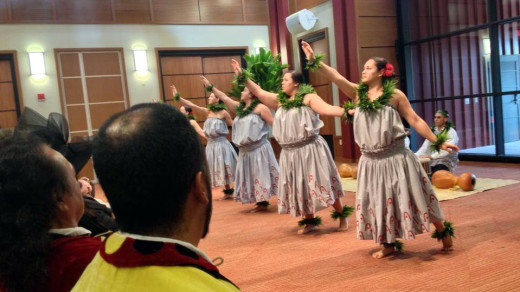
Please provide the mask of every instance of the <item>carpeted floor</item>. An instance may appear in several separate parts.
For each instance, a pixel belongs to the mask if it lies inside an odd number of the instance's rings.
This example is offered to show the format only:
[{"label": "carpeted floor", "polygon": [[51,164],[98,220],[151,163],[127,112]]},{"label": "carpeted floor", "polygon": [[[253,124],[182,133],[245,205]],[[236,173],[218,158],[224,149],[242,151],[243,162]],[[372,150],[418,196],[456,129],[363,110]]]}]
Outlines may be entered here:
[{"label": "carpeted floor", "polygon": [[[455,223],[456,229],[455,250],[449,253],[440,252],[441,245],[427,234],[420,235],[414,241],[405,241],[405,253],[380,260],[373,259],[370,254],[378,248],[373,242],[357,240],[355,228],[341,233],[334,232],[336,225],[329,216],[331,207],[319,212],[324,224],[318,232],[306,235],[296,235],[298,218],[277,214],[275,197],[270,200],[269,212],[253,214],[247,212],[252,206],[229,201],[216,201],[223,194],[218,190],[214,190],[213,213],[209,235],[198,244],[212,259],[220,255],[225,261],[219,268],[224,275],[233,281],[244,291],[470,291],[520,291],[520,274],[517,270],[520,257],[520,198],[519,185],[510,185],[457,199],[441,202],[441,206],[447,218]],[[462,172],[470,171],[480,177],[520,180],[520,167],[516,164],[462,162],[458,170]],[[355,198],[355,193],[346,192],[343,202],[352,205]]]}]

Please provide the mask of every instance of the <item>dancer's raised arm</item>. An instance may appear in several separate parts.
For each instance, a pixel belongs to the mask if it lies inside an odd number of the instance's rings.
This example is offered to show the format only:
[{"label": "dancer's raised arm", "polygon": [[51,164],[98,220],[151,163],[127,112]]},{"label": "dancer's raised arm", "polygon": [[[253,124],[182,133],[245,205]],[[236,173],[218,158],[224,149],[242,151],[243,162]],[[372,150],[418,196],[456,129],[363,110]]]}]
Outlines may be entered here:
[{"label": "dancer's raised arm", "polygon": [[[244,84],[251,92],[255,96],[260,99],[263,104],[272,109],[277,109],[279,105],[277,93],[268,92],[264,90],[257,84],[251,80],[248,79]],[[232,66],[236,75],[242,75],[242,70],[239,64],[236,60],[232,59]]]},{"label": "dancer's raised arm", "polygon": [[345,111],[342,107],[331,105],[324,101],[321,97],[316,94],[307,94],[305,97],[304,103],[308,105],[312,110],[321,115],[328,116],[334,116],[341,117],[343,116]]},{"label": "dancer's raised arm", "polygon": [[[356,97],[358,84],[352,82],[348,80],[337,71],[337,70],[322,62],[321,61],[318,70],[322,74],[331,81],[336,84],[341,91],[350,98],[354,100]],[[306,42],[302,40],[302,48],[305,54],[308,61],[315,61],[315,55],[313,50],[310,45]]]},{"label": "dancer's raised arm", "polygon": [[190,101],[180,97],[180,93],[177,90],[175,86],[176,85],[171,85],[170,88],[175,101],[176,99],[176,97],[179,93],[178,101],[180,101],[183,105],[188,106],[195,110],[199,111],[199,112],[204,114],[207,118],[209,111],[207,108],[198,106]]},{"label": "dancer's raised arm", "polygon": [[227,107],[230,112],[235,113],[235,109],[239,104],[239,102],[234,100],[225,93],[220,90],[216,87],[204,76],[200,76],[200,79],[203,84],[205,88],[211,88],[211,92],[213,92]]},{"label": "dancer's raised arm", "polygon": [[[438,138],[431,130],[425,121],[417,115],[411,106],[409,101],[405,94],[401,91],[395,88],[395,93],[393,96],[397,103],[397,108],[400,115],[423,137],[433,143],[436,143]],[[450,153],[454,151],[459,151],[459,149],[456,145],[449,143],[444,142],[440,145],[440,149],[444,150]]]}]

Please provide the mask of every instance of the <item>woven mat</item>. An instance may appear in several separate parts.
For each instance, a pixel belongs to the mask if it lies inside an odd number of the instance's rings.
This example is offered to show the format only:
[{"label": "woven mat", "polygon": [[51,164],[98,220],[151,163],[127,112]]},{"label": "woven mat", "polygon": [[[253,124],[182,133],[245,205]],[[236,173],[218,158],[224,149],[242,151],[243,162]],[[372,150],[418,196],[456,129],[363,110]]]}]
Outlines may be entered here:
[{"label": "woven mat", "polygon": [[[439,201],[449,200],[457,198],[471,195],[477,193],[513,184],[520,183],[520,181],[516,180],[495,179],[485,178],[478,178],[474,190],[466,192],[461,190],[458,186],[448,189],[439,189],[435,187],[434,188],[437,197]],[[345,191],[353,192],[357,192],[357,180],[350,178],[342,178],[342,184]]]}]

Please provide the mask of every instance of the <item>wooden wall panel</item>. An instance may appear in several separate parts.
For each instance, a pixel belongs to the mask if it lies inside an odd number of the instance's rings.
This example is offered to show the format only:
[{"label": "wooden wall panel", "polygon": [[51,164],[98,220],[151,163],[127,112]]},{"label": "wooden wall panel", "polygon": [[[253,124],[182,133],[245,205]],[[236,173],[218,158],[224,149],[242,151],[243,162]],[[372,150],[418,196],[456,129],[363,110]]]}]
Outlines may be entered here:
[{"label": "wooden wall panel", "polygon": [[0,22],[5,22],[9,21],[9,14],[10,10],[8,8],[7,4],[7,0],[0,0]]},{"label": "wooden wall panel", "polygon": [[358,16],[396,16],[396,12],[395,1],[381,0],[357,0],[357,10]]},{"label": "wooden wall panel", "polygon": [[17,112],[12,111],[10,112],[0,112],[0,128],[13,128],[17,125],[18,121],[18,119],[16,113]]},{"label": "wooden wall panel", "polygon": [[[320,115],[320,119],[324,122],[324,126],[320,129],[320,134],[323,135],[335,135],[335,127],[334,118],[332,117]],[[331,98],[332,99],[331,85],[326,85],[316,86],[314,87],[318,95],[324,99],[328,103],[332,104]]]},{"label": "wooden wall panel", "polygon": [[200,23],[200,19],[199,10],[198,0],[176,0],[174,5],[171,0],[153,0],[153,21],[156,23]]},{"label": "wooden wall panel", "polygon": [[62,72],[62,76],[65,77],[73,77],[80,76],[79,54],[75,53],[64,53],[60,54],[60,59]]},{"label": "wooden wall panel", "polygon": [[12,80],[12,76],[11,72],[10,63],[8,60],[0,60],[0,82],[11,82]]},{"label": "wooden wall panel", "polygon": [[84,53],[83,58],[85,74],[86,76],[99,75],[119,75],[120,71],[119,58],[117,53]]},{"label": "wooden wall panel", "polygon": [[199,0],[200,16],[201,22],[205,23],[226,22],[243,22],[242,0]]},{"label": "wooden wall panel", "polygon": [[267,0],[138,0],[0,0],[0,23],[84,23],[88,24],[99,23],[133,23],[146,24],[150,23],[163,24],[221,24],[225,23],[234,24],[268,24]]},{"label": "wooden wall panel", "polygon": [[328,1],[329,0],[289,0],[289,14],[292,14],[300,10],[305,9],[309,9],[316,6]]},{"label": "wooden wall panel", "polygon": [[10,81],[5,83],[0,83],[0,110],[16,110],[16,107],[14,95],[13,85]]},{"label": "wooden wall panel", "polygon": [[264,0],[244,0],[245,10],[244,8],[245,13],[244,18],[247,23],[265,23],[269,17],[268,12],[267,2]]},{"label": "wooden wall panel", "polygon": [[109,23],[114,21],[111,0],[91,0],[87,1],[83,0],[54,0],[55,4],[56,18],[57,22],[64,23]]},{"label": "wooden wall panel", "polygon": [[164,91],[166,99],[173,99],[173,97],[170,88],[171,85],[175,85],[178,91],[180,91],[182,97],[187,99],[192,98],[199,98],[205,96],[205,91],[203,86],[200,80],[199,75],[177,75],[175,76],[164,76],[163,81]]},{"label": "wooden wall panel", "polygon": [[85,131],[88,129],[86,115],[85,110],[85,106],[83,105],[75,105],[73,106],[67,106],[67,113],[70,129],[70,131]]},{"label": "wooden wall panel", "polygon": [[[329,64],[330,64],[329,54],[328,39],[329,38],[323,38],[325,39],[318,40],[311,43],[310,44],[313,49],[316,53],[320,53],[325,55],[324,60],[323,58],[324,63]],[[309,83],[313,85],[314,86],[321,85],[330,84],[330,82],[324,75],[317,72],[313,72],[309,70]],[[326,100],[327,102],[332,103],[332,102],[331,98],[330,100]]]},{"label": "wooden wall panel", "polygon": [[84,99],[82,82],[81,78],[66,78],[62,80],[65,93],[66,103],[69,104],[82,104],[84,103]]},{"label": "wooden wall panel", "polygon": [[14,22],[29,23],[36,23],[34,22],[47,23],[54,21],[53,15],[52,4],[52,0],[21,0],[13,1],[11,0],[10,3],[11,7],[12,19]]},{"label": "wooden wall panel", "polygon": [[116,76],[112,77],[96,77],[86,78],[87,90],[90,103],[100,102],[119,101],[124,101],[122,89],[123,85],[120,76]]},{"label": "wooden wall panel", "polygon": [[359,17],[358,20],[358,40],[360,48],[361,47],[388,46],[395,46],[395,41],[397,38],[397,28],[396,21],[395,17]]},{"label": "wooden wall panel", "polygon": [[241,56],[240,55],[236,55],[234,56],[230,56],[208,57],[203,57],[202,60],[205,75],[206,74],[214,73],[229,72],[233,72],[233,70],[231,64],[231,60],[234,59],[238,61],[240,61]]},{"label": "wooden wall panel", "polygon": [[182,74],[202,74],[203,71],[202,66],[202,62],[200,57],[162,57],[161,60],[161,70],[163,75]]},{"label": "wooden wall panel", "polygon": [[114,0],[114,4],[115,16],[116,17],[115,22],[120,23],[146,23],[151,22],[151,13],[149,4],[149,0]]},{"label": "wooden wall panel", "polygon": [[108,118],[114,114],[125,110],[125,105],[122,101],[121,103],[105,104],[90,104],[91,123],[93,129],[99,129],[102,125]]},{"label": "wooden wall panel", "polygon": [[230,91],[231,87],[231,83],[233,79],[234,73],[225,73],[223,74],[205,74],[206,78],[220,90],[224,92]]}]

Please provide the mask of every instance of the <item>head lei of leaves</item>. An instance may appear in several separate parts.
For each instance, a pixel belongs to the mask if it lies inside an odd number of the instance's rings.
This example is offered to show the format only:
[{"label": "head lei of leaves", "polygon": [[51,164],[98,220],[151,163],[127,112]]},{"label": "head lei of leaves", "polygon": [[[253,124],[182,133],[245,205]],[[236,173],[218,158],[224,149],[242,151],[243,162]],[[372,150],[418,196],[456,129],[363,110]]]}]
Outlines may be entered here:
[{"label": "head lei of leaves", "polygon": [[[270,92],[278,92],[281,88],[281,83],[283,79],[282,71],[289,66],[285,64],[281,64],[280,59],[280,55],[273,55],[271,51],[267,51],[261,47],[258,54],[251,55],[247,54],[243,56],[246,63],[246,69],[243,69],[243,75],[247,79],[251,79],[256,83],[264,90]],[[243,80],[241,80],[241,76],[235,75],[232,82],[232,86],[230,91],[228,91],[228,95],[239,99],[244,88]]]}]

